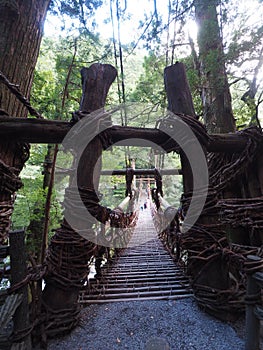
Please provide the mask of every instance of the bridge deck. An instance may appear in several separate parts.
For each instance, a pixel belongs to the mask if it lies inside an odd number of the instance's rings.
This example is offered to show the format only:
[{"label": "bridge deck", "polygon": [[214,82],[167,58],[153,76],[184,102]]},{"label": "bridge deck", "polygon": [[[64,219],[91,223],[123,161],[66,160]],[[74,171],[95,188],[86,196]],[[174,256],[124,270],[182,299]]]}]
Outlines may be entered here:
[{"label": "bridge deck", "polygon": [[158,238],[151,215],[150,210],[147,208],[140,212],[137,224],[130,242],[127,248],[123,252],[120,257],[116,258],[111,266],[102,268],[102,277],[99,283],[95,278],[89,279],[89,285],[80,295],[79,303],[83,304],[100,303],[118,301],[145,300],[176,299],[188,297],[192,295],[188,280],[184,275],[182,269],[176,265]]}]

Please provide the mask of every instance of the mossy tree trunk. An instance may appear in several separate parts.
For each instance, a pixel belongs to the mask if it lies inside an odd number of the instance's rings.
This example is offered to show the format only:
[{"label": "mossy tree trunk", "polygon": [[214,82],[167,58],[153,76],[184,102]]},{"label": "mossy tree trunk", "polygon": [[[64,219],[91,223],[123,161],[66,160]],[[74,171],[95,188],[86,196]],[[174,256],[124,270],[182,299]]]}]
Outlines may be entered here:
[{"label": "mossy tree trunk", "polygon": [[217,0],[195,0],[195,13],[196,21],[199,27],[198,34],[199,57],[202,82],[202,98],[204,113],[204,118],[205,124],[209,133],[223,133],[235,131],[235,122],[232,111],[231,98],[226,71],[223,45],[217,14],[217,6],[220,2]]}]

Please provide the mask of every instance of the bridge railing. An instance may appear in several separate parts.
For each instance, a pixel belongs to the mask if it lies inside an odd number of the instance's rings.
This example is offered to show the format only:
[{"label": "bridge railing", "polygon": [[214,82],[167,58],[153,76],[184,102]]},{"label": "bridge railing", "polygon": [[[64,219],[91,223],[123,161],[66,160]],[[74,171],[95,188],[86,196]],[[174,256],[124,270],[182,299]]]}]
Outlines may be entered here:
[{"label": "bridge railing", "polygon": [[181,235],[179,213],[177,208],[169,204],[162,196],[158,195],[158,206],[153,202],[152,209],[152,214],[157,232],[159,232],[159,236],[162,241],[164,245],[171,255],[176,261],[179,261],[181,253],[180,244],[180,239]]},{"label": "bridge railing", "polygon": [[106,260],[109,265],[112,262],[113,258],[119,255],[122,250],[128,245],[130,239],[137,221],[138,216],[138,212],[137,203],[135,196],[131,198],[128,195],[118,206],[114,208],[110,217],[110,221],[107,222],[106,225],[102,225],[97,227],[97,231],[99,231],[104,235],[105,239],[105,245],[98,245],[94,254],[94,256],[90,259],[94,261],[97,279],[101,276],[101,266],[103,261]]},{"label": "bridge railing", "polygon": [[245,346],[245,350],[260,350],[260,322],[263,321],[263,305],[262,301],[263,277],[263,260],[261,257],[253,255],[248,255],[247,260],[245,264],[245,270],[247,275],[247,279],[246,304],[246,322],[245,331],[246,335]]},{"label": "bridge railing", "polygon": [[[28,331],[31,327],[29,323],[29,303],[28,299],[29,295],[29,290],[28,285],[31,279],[27,278],[28,274],[28,270],[26,258],[25,235],[25,230],[21,228],[21,230],[9,231],[9,246],[0,246],[0,259],[1,265],[5,265],[0,269],[0,283],[4,278],[6,283],[0,287],[0,349],[7,349],[11,348],[22,349],[31,349],[31,338]],[[4,261],[7,257],[9,261],[5,262]],[[30,290],[32,294],[33,287]]]}]

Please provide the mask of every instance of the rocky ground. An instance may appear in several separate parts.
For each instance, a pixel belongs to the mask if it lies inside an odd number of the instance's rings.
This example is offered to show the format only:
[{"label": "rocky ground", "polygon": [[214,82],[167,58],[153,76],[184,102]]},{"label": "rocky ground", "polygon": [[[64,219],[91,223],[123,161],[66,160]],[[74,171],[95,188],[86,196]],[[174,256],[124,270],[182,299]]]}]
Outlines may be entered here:
[{"label": "rocky ground", "polygon": [[65,337],[53,340],[49,342],[48,350],[120,350],[118,349],[138,350],[244,350],[244,319],[237,322],[232,326],[215,319],[200,310],[192,298],[188,298],[179,300],[143,301],[121,302],[96,305],[95,304],[83,309],[81,322],[80,326]]}]

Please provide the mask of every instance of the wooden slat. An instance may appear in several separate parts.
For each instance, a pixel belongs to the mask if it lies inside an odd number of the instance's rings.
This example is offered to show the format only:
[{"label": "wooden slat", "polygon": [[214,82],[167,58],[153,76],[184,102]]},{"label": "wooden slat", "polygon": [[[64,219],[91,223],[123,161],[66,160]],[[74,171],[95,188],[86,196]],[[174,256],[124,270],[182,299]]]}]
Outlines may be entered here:
[{"label": "wooden slat", "polygon": [[258,285],[262,288],[263,288],[263,273],[261,272],[257,272],[253,274],[253,277],[256,281]]},{"label": "wooden slat", "polygon": [[101,300],[102,299],[92,300],[80,300],[79,303],[87,305],[88,304],[98,304],[115,302],[142,301],[148,300],[146,301],[153,300],[176,300],[186,298],[188,298],[193,295],[190,293],[186,293],[184,294],[179,295],[173,296],[175,295],[167,296],[153,296],[143,297],[137,298],[139,297],[131,298],[132,297],[126,298],[107,299]]},{"label": "wooden slat", "polygon": [[254,312],[256,316],[259,320],[263,320],[263,307],[261,306],[257,306],[254,308]]},{"label": "wooden slat", "polygon": [[87,299],[90,300],[107,298],[108,299],[118,299],[127,297],[128,298],[152,297],[157,296],[168,297],[171,295],[178,295],[182,294],[185,295],[189,292],[186,289],[186,288],[176,289],[176,293],[177,294],[173,293],[173,290],[149,291],[135,292],[114,294],[102,293],[98,295],[96,294],[87,295]]},{"label": "wooden slat", "polygon": [[[148,300],[168,299],[173,295],[174,299],[193,295],[189,285],[189,281],[183,273],[182,269],[178,267],[170,257],[158,238],[149,209],[149,208],[140,213],[131,241],[131,246],[123,251],[122,255],[115,260],[114,263],[107,267],[107,263],[102,269],[102,277],[98,280],[94,279],[90,279],[86,289],[81,292],[80,297],[80,303],[85,304],[93,303],[99,301],[99,303],[113,301],[137,300],[141,299]],[[140,247],[134,247],[133,243],[145,236],[145,227],[147,227],[147,231],[149,235],[149,241],[142,243]]]}]

